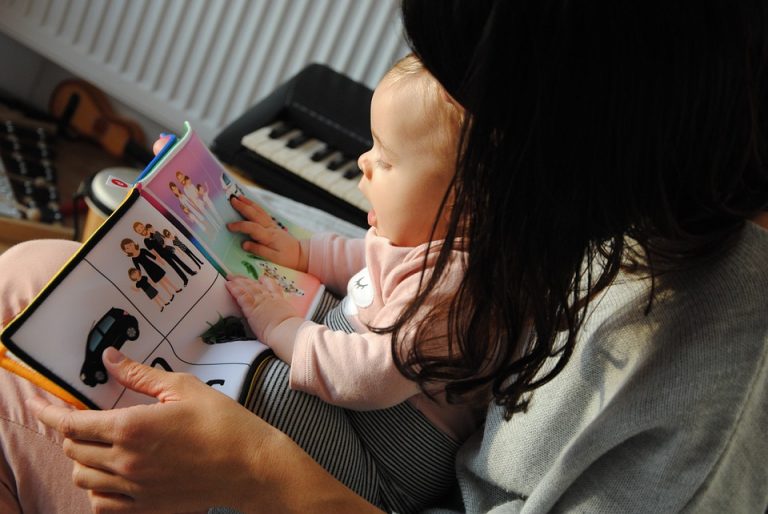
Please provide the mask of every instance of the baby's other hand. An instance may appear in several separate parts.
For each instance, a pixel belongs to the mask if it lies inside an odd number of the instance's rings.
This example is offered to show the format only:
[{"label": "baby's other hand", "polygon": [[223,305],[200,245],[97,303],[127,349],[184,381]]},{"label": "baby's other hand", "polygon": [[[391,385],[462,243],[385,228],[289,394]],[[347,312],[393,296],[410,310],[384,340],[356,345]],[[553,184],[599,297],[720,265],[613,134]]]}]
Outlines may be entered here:
[{"label": "baby's other hand", "polygon": [[227,288],[240,307],[250,327],[258,339],[268,345],[272,345],[270,341],[274,329],[284,321],[291,318],[299,318],[298,314],[292,305],[286,300],[282,287],[273,279],[263,276],[258,281],[245,277],[237,276],[229,279],[226,283]]},{"label": "baby's other hand", "polygon": [[155,142],[153,143],[152,150],[155,155],[159,154],[164,147],[167,143],[171,136],[166,134],[161,134]]},{"label": "baby's other hand", "polygon": [[285,230],[258,204],[243,196],[231,198],[231,204],[245,220],[229,223],[227,226],[230,231],[246,234],[251,240],[243,242],[243,248],[247,251],[280,265],[301,271],[307,271],[307,257],[300,241]]}]

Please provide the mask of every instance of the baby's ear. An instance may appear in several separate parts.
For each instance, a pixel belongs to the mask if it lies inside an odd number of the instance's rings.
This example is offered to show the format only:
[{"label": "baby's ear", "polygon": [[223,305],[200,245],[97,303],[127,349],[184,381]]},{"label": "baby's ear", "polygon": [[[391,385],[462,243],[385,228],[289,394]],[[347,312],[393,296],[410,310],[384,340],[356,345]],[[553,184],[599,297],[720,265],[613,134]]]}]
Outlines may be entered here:
[{"label": "baby's ear", "polygon": [[440,96],[442,100],[449,103],[461,113],[465,110],[462,105],[449,94],[445,88],[438,84],[438,88]]}]

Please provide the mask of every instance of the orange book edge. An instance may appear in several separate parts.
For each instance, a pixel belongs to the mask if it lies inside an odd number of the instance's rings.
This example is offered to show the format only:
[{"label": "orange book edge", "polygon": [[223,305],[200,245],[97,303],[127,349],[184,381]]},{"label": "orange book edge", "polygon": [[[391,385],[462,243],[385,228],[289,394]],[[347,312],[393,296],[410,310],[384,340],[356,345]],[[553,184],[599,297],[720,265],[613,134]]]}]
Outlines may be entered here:
[{"label": "orange book edge", "polygon": [[70,393],[38,372],[10,356],[11,352],[0,342],[0,366],[24,379],[28,380],[42,389],[56,396],[71,405],[79,409],[87,409],[88,407]]}]

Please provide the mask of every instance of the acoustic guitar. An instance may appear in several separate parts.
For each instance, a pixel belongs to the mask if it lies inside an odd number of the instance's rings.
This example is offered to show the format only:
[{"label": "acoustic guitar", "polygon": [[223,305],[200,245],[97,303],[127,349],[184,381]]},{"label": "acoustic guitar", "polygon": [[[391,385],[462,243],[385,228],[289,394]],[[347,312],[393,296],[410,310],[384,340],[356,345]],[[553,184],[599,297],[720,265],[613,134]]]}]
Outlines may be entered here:
[{"label": "acoustic guitar", "polygon": [[153,156],[151,152],[145,145],[146,140],[142,128],[138,123],[116,114],[107,96],[97,87],[81,79],[69,79],[58,84],[52,93],[49,104],[49,112],[57,122],[60,133],[84,137],[98,143],[108,154],[134,162],[143,166],[151,160]]}]

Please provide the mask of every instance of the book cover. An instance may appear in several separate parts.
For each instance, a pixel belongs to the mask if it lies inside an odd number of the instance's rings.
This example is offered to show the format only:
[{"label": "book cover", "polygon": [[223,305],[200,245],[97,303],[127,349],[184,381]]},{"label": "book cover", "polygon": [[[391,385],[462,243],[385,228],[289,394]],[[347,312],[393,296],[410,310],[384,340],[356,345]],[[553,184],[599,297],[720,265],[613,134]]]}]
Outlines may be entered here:
[{"label": "book cover", "polygon": [[[230,197],[245,194],[243,189],[221,164],[187,123],[184,136],[177,141],[169,143],[170,148],[160,155],[157,163],[139,178],[137,187],[148,201],[175,224],[226,277],[232,274],[248,276],[258,280],[263,274],[271,277],[283,286],[285,293],[298,312],[306,314],[312,311],[319,296],[317,292],[322,286],[314,276],[271,263],[246,251],[241,247],[247,236],[227,231],[226,224],[243,219],[230,205]],[[307,238],[310,234],[299,226],[285,221],[274,220],[299,239]]]},{"label": "book cover", "polygon": [[[104,349],[112,345],[139,362],[169,370],[188,372],[240,402],[244,401],[257,360],[269,350],[255,339],[225,286],[226,276],[232,273],[254,276],[269,275],[283,285],[287,298],[309,318],[324,289],[316,278],[256,258],[241,248],[243,236],[227,231],[225,224],[242,218],[229,204],[229,195],[244,192],[187,124],[187,132],[179,139],[174,138],[147,168],[118,209],[104,222],[21,314],[8,324],[0,335],[4,348],[0,348],[0,365],[22,375],[77,406],[105,409],[155,401],[126,389],[107,375],[100,358]],[[284,227],[303,237],[300,228],[289,224]],[[194,206],[192,186],[199,196]],[[168,186],[176,182],[179,193]]]}]

